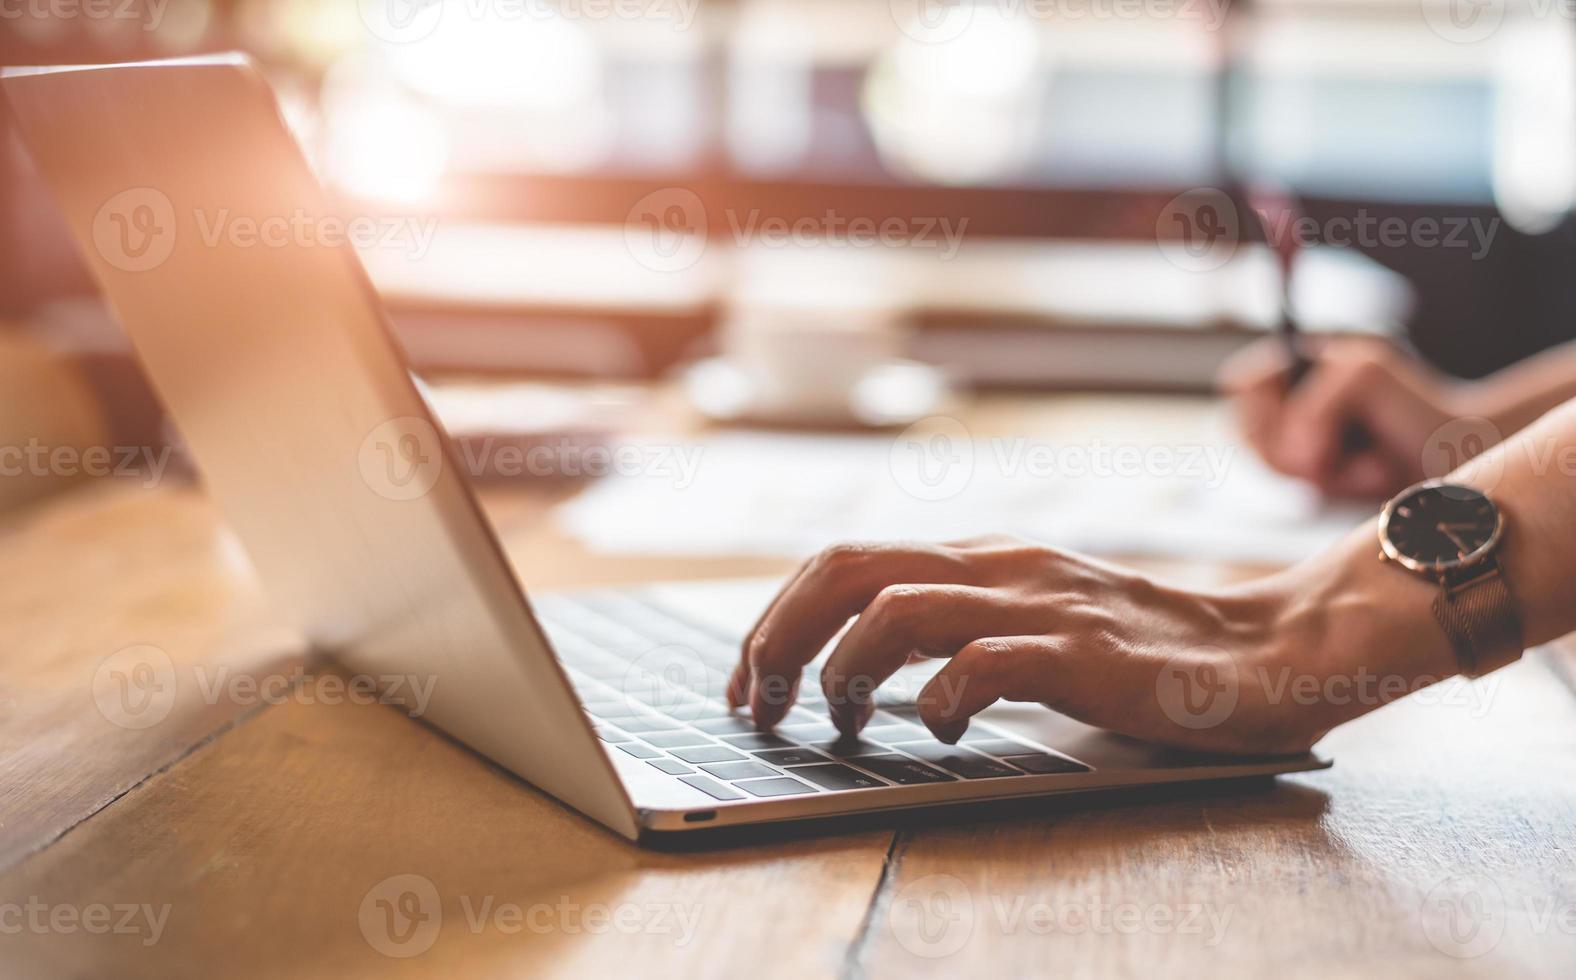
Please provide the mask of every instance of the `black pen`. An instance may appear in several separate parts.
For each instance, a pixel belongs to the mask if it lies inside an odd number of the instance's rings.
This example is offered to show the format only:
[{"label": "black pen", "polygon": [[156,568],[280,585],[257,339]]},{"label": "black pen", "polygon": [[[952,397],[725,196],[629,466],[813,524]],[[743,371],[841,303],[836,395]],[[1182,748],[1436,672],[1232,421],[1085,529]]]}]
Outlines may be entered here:
[{"label": "black pen", "polygon": [[1296,388],[1310,372],[1314,363],[1306,348],[1304,336],[1299,328],[1293,307],[1292,286],[1301,245],[1298,239],[1298,225],[1301,215],[1295,200],[1290,193],[1277,186],[1263,182],[1255,182],[1248,185],[1246,197],[1249,208],[1256,215],[1266,243],[1275,257],[1279,278],[1279,314],[1276,332],[1281,339],[1287,359],[1285,381],[1287,392]]}]

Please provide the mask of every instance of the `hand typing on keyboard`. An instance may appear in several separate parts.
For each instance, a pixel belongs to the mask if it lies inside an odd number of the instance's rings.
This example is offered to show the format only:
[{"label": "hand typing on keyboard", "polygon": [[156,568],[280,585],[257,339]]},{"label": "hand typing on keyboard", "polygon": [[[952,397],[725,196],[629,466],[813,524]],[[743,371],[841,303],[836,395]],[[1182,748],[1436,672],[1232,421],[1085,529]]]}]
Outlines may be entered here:
[{"label": "hand typing on keyboard", "polygon": [[[1332,726],[1454,672],[1453,659],[1429,612],[1433,589],[1409,576],[1393,574],[1375,560],[1371,525],[1325,555],[1288,572],[1230,589],[1192,590],[1165,585],[1131,571],[1009,538],[993,537],[946,544],[841,545],[813,557],[786,585],[748,636],[727,688],[730,705],[750,707],[757,728],[771,730],[794,705],[803,669],[851,619],[856,618],[826,660],[819,679],[832,721],[845,736],[857,735],[872,716],[874,691],[914,655],[951,658],[918,694],[919,719],[943,742],[957,743],[974,715],[999,700],[1044,703],[1082,721],[1140,738],[1202,750],[1260,754],[1304,751]],[[1325,697],[1331,681],[1355,681],[1365,674],[1404,681],[1342,698]]]}]

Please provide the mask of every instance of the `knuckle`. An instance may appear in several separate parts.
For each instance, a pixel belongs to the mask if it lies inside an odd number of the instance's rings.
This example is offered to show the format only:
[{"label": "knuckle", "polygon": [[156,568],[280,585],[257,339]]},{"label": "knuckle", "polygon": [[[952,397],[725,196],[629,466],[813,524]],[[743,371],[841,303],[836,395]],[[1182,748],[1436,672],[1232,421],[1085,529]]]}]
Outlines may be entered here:
[{"label": "knuckle", "polygon": [[911,585],[892,585],[882,589],[876,596],[863,615],[871,619],[876,626],[882,628],[892,628],[908,622],[920,614],[926,604],[926,594],[920,587]]},{"label": "knuckle", "polygon": [[983,638],[972,641],[959,650],[954,659],[962,670],[970,676],[986,676],[1000,669],[1010,648],[1005,640],[994,638]]},{"label": "knuckle", "polygon": [[750,636],[746,643],[745,650],[745,661],[753,668],[759,668],[765,665],[769,660],[771,655],[770,646],[770,634],[764,629],[760,629]]},{"label": "knuckle", "polygon": [[841,570],[861,563],[869,556],[873,549],[872,545],[860,542],[839,542],[825,548],[814,558],[814,564],[821,570]]},{"label": "knuckle", "polygon": [[1372,356],[1354,364],[1347,375],[1346,380],[1351,387],[1360,387],[1380,382],[1388,378],[1390,372],[1388,362],[1379,356]]}]

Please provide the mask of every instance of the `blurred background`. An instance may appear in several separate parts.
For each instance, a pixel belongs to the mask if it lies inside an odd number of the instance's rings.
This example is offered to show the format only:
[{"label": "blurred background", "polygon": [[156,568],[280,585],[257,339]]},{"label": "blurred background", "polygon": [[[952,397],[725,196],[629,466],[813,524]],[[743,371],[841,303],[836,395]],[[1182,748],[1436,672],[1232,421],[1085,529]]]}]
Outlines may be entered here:
[{"label": "blurred background", "polygon": [[[1571,199],[1576,192],[1576,25],[1553,4],[1484,0],[1003,0],[190,0],[11,0],[0,18],[0,65],[112,62],[241,49],[256,59],[281,95],[284,113],[345,214],[395,217],[426,233],[364,248],[366,262],[419,369],[566,378],[643,379],[667,376],[722,346],[732,322],[900,324],[905,355],[942,366],[961,384],[1202,390],[1221,358],[1275,321],[1280,287],[1271,257],[1244,245],[1222,263],[1179,261],[1167,246],[1180,193],[1242,177],[1277,180],[1320,229],[1337,220],[1459,223],[1463,240],[1336,241],[1308,251],[1291,294],[1308,328],[1398,333],[1447,371],[1472,377],[1573,336]],[[0,182],[0,318],[82,358],[102,384],[137,383],[56,211],[9,133]],[[859,236],[892,219],[891,236]]]}]

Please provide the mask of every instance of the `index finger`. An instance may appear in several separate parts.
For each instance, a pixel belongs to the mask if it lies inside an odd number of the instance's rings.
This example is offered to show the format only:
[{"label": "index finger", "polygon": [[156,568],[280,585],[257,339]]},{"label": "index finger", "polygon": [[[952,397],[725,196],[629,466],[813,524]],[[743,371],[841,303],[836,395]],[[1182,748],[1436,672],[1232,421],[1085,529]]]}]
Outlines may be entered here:
[{"label": "index finger", "polygon": [[1288,361],[1283,346],[1270,340],[1252,345],[1231,358],[1219,372],[1218,387],[1228,396],[1239,433],[1258,455],[1276,469],[1283,468],[1278,456],[1280,436],[1287,395]]},{"label": "index finger", "polygon": [[748,700],[757,727],[767,729],[775,725],[791,707],[803,669],[844,625],[868,605],[884,588],[897,584],[971,584],[973,574],[962,552],[938,544],[846,544],[830,547],[816,556],[775,602],[743,645],[743,665],[749,671]]}]

